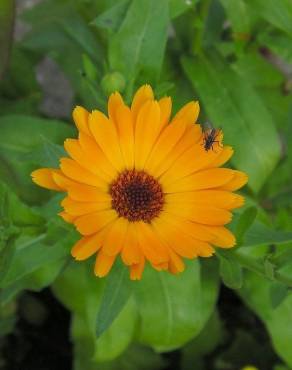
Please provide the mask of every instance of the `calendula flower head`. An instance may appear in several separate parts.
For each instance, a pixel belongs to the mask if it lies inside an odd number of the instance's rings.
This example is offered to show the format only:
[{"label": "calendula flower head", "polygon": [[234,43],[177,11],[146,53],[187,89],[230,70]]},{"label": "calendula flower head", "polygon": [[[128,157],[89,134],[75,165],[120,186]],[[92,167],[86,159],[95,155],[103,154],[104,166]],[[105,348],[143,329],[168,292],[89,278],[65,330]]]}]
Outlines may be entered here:
[{"label": "calendula flower head", "polygon": [[157,101],[150,86],[145,84],[136,93],[130,107],[125,104],[119,93],[111,94],[108,103],[108,116],[97,110],[90,113],[81,107],[76,107],[73,112],[73,118],[79,132],[78,139],[67,139],[64,144],[68,157],[60,158],[60,169],[48,168],[38,169],[32,173],[33,181],[42,187],[67,193],[61,204],[64,210],[60,215],[65,221],[74,225],[82,237],[72,248],[72,255],[77,261],[85,260],[96,253],[95,274],[100,277],[107,275],[118,256],[129,267],[131,280],[140,279],[146,262],[159,271],[164,269],[176,275],[184,270],[184,258],[209,257],[214,253],[214,247],[229,248],[235,246],[235,239],[232,233],[224,226],[230,222],[232,217],[231,210],[241,206],[244,201],[243,197],[233,193],[247,182],[247,176],[242,172],[221,167],[233,154],[232,147],[222,145],[222,133],[217,137],[210,151],[205,149],[206,134],[196,122],[199,112],[199,103],[192,101],[186,105],[171,119],[172,102],[170,97],[165,97]]}]

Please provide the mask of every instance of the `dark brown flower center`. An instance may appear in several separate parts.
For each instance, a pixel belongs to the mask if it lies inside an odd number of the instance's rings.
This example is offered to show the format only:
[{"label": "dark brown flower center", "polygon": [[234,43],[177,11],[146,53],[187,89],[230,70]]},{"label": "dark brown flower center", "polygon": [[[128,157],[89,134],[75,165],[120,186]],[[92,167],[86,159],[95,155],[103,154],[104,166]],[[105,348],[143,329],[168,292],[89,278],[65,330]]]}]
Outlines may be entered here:
[{"label": "dark brown flower center", "polygon": [[112,198],[112,207],[116,210],[120,217],[126,218],[130,221],[140,221],[149,222],[154,218],[158,216],[162,209],[164,202],[164,197],[161,185],[158,182],[155,178],[143,171],[127,170],[120,174],[110,187],[110,194]]}]

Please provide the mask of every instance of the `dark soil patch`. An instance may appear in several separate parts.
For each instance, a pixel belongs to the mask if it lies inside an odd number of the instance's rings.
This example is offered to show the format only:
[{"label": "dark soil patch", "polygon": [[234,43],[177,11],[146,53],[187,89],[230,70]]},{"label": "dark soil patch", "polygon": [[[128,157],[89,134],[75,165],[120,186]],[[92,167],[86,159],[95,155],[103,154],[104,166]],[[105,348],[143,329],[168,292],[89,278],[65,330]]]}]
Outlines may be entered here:
[{"label": "dark soil patch", "polygon": [[6,338],[2,353],[5,363],[3,370],[72,370],[72,347],[69,338],[69,334],[70,314],[54,297],[48,288],[39,293],[30,293],[31,296],[37,299],[45,308],[47,317],[41,323],[32,322],[34,318],[30,318],[30,323],[20,309],[20,316],[16,326],[14,332]]}]

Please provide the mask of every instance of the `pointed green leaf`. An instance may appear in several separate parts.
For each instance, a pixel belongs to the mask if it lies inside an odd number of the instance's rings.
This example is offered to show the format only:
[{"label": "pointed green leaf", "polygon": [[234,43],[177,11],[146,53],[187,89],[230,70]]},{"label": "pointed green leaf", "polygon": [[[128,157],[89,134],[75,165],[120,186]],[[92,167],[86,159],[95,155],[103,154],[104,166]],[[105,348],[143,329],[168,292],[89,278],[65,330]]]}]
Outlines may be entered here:
[{"label": "pointed green leaf", "polygon": [[38,163],[39,157],[37,153],[35,158],[31,154],[34,150],[38,150],[42,143],[41,136],[46,137],[46,139],[58,144],[63,142],[65,138],[74,136],[74,127],[60,121],[40,118],[36,117],[21,115],[9,115],[0,117],[1,134],[0,151],[0,169],[3,163],[9,176],[3,176],[2,180],[6,183],[23,199],[28,202],[35,202],[49,196],[49,192],[43,190],[39,187],[33,184],[29,174],[38,167]]},{"label": "pointed green leaf", "polygon": [[280,156],[280,145],[271,115],[254,89],[234,71],[230,67],[226,62],[222,60],[218,54],[211,53],[208,57],[202,56],[193,59],[187,58],[183,58],[182,63],[185,71],[192,84],[198,93],[205,109],[208,117],[215,127],[222,127],[224,131],[224,142],[233,146],[236,151],[232,160],[237,168],[246,172],[249,176],[249,185],[253,190],[258,191],[262,186],[267,178],[273,170]]},{"label": "pointed green leaf", "polygon": [[103,332],[107,330],[115,319],[119,314],[129,299],[132,292],[131,281],[129,277],[128,269],[120,263],[115,263],[115,264],[107,279],[100,306],[97,316],[96,325],[96,334],[99,338]]},{"label": "pointed green leaf", "polygon": [[132,0],[121,25],[119,29],[111,38],[109,42],[109,55],[110,68],[114,71],[118,71],[122,73],[128,81],[128,93],[131,95],[134,82],[140,72],[144,80],[151,83],[156,81],[161,69],[167,37],[167,30],[169,19],[168,0],[162,0],[158,2],[154,0]]},{"label": "pointed green leaf", "polygon": [[291,23],[292,15],[292,2],[289,0],[282,0],[278,1],[270,0],[248,0],[247,2],[250,7],[257,11],[259,15],[276,27],[282,30],[291,36],[292,36],[292,21]]},{"label": "pointed green leaf", "polygon": [[116,32],[120,26],[124,18],[130,3],[130,0],[123,0],[118,2],[113,6],[108,9],[106,9],[106,11],[99,15],[92,21],[92,25],[101,28],[108,30],[112,32]]},{"label": "pointed green leaf", "polygon": [[244,210],[244,211],[240,216],[238,221],[236,225],[235,232],[237,243],[239,245],[241,244],[245,234],[249,228],[250,228],[254,221],[257,215],[257,208],[253,206],[251,206]]},{"label": "pointed green leaf", "polygon": [[225,251],[217,249],[216,254],[219,258],[220,264],[220,274],[224,284],[228,287],[232,289],[239,289],[242,287],[243,281],[243,277],[242,268],[241,266],[233,255],[227,251]]},{"label": "pointed green leaf", "polygon": [[66,157],[67,155],[66,151],[65,151],[63,146],[56,144],[48,139],[40,135],[40,146],[26,155],[25,158],[36,163],[41,167],[55,167],[55,168],[59,166],[59,162],[61,157]]},{"label": "pointed green leaf", "polygon": [[250,247],[264,245],[280,244],[284,244],[292,241],[292,232],[284,231],[280,231],[269,228],[260,222],[256,221],[245,234],[243,244],[242,242],[242,247]]},{"label": "pointed green leaf", "polygon": [[270,299],[272,307],[273,308],[275,308],[279,306],[284,300],[287,296],[289,292],[288,287],[285,285],[279,282],[275,282],[277,281],[273,282],[272,282],[270,286]]}]

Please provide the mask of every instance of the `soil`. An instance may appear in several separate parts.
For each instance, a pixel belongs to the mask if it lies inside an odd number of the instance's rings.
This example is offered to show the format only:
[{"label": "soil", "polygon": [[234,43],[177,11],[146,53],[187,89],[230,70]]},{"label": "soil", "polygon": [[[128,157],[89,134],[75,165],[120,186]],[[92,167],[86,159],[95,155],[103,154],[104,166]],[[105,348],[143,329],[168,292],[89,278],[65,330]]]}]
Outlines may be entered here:
[{"label": "soil", "polygon": [[69,336],[70,314],[54,297],[48,288],[39,293],[29,293],[34,297],[46,308],[46,317],[41,324],[33,321],[27,317],[24,317],[23,313],[19,312],[20,316],[13,334],[8,335],[2,350],[5,363],[4,367],[0,367],[1,370],[72,370],[72,346],[70,342]]}]

